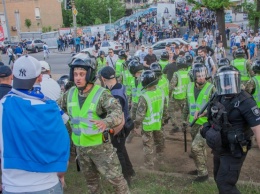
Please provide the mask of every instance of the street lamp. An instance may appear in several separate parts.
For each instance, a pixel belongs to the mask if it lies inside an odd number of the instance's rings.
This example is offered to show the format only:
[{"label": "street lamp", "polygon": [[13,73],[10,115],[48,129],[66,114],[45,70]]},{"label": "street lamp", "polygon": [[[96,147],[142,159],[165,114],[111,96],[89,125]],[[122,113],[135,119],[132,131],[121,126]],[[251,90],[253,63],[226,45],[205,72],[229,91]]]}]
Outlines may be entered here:
[{"label": "street lamp", "polygon": [[108,7],[109,14],[110,26],[110,32],[111,30],[111,10],[113,9],[109,8]]}]

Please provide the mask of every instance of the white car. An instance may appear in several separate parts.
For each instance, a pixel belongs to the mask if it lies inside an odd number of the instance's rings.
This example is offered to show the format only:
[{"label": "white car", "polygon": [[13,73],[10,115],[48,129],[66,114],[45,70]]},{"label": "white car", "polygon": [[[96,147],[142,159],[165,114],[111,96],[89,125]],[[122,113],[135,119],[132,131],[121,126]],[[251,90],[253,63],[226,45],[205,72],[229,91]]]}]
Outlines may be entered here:
[{"label": "white car", "polygon": [[[122,45],[119,43],[115,41],[103,41],[101,44],[99,51],[100,50],[101,50],[105,52],[105,55],[108,55],[108,51],[111,47],[113,49],[115,54],[116,54],[121,50],[123,49]],[[87,53],[92,54],[93,52],[94,49],[95,51],[95,46],[92,46],[94,47],[84,49],[80,52],[83,53]]]},{"label": "white car", "polygon": [[[175,44],[180,45],[180,43],[183,43],[185,45],[190,45],[194,51],[195,50],[198,48],[198,43],[196,42],[191,41],[191,42],[186,41],[181,38],[169,38],[171,39],[166,39],[158,42],[151,46],[153,48],[153,52],[157,57],[158,58],[160,57],[162,53],[165,49],[165,46],[168,44],[177,43]],[[139,56],[139,52],[142,50],[139,50],[135,52],[134,56]],[[145,48],[146,52],[148,52],[148,47]]]}]

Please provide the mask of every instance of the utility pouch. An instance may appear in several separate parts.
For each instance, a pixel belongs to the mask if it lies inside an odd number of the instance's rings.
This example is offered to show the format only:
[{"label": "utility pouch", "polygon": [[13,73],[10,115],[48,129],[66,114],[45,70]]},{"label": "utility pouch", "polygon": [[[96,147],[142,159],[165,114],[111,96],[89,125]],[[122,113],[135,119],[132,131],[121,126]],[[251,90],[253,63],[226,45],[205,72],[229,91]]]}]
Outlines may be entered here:
[{"label": "utility pouch", "polygon": [[236,136],[237,141],[239,144],[242,150],[242,151],[244,154],[247,153],[248,149],[248,145],[249,143],[245,138],[244,134],[242,133]]},{"label": "utility pouch", "polygon": [[103,143],[105,143],[109,142],[109,134],[108,130],[105,130],[103,133]]},{"label": "utility pouch", "polygon": [[210,127],[207,131],[205,137],[207,144],[211,149],[219,153],[221,152],[222,148],[222,141],[221,134],[219,130],[216,130],[212,127]]}]

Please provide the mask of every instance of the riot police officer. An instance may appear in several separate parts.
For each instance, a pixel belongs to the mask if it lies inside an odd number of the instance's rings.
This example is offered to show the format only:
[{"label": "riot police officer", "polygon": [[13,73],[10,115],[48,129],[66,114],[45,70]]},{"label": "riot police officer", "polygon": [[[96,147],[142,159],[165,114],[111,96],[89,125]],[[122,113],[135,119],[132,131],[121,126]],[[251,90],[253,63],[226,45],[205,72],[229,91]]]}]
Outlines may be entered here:
[{"label": "riot police officer", "polygon": [[252,131],[253,130],[258,141],[258,146],[260,146],[260,111],[251,95],[241,89],[240,80],[241,82],[241,76],[239,71],[235,68],[231,66],[224,66],[218,69],[215,79],[215,82],[217,93],[210,101],[207,111],[208,118],[208,122],[204,124],[200,134],[206,139],[207,143],[212,150],[214,156],[213,160],[214,164],[214,178],[220,194],[240,194],[240,192],[236,186],[242,166],[250,146]]},{"label": "riot police officer", "polygon": [[169,53],[167,51],[163,51],[160,58],[159,62],[160,66],[161,64],[162,70],[165,68],[169,61]]},{"label": "riot police officer", "polygon": [[102,69],[102,68],[106,66],[107,61],[105,57],[105,52],[101,50],[100,50],[98,54],[97,61],[97,72]]},{"label": "riot police officer", "polygon": [[127,60],[127,56],[125,50],[120,50],[122,51],[119,51],[118,55],[119,59],[116,61],[115,65],[116,77],[118,78],[121,74],[121,73],[123,70],[123,63]]},{"label": "riot police officer", "polygon": [[[156,87],[158,80],[154,72],[150,70],[145,70],[141,75],[141,81],[144,92],[140,96],[138,103],[135,120],[134,122],[136,127],[139,127],[142,123],[142,136],[144,148],[143,147],[144,153],[144,166],[149,169],[153,169],[154,165],[154,153],[156,153],[156,158],[159,164],[163,160],[162,156],[164,148],[164,139],[163,132],[161,129],[162,125],[164,125],[164,122],[167,117],[167,109],[166,111],[167,103],[164,94],[160,89]],[[154,152],[154,147],[157,149]]]},{"label": "riot police officer", "polygon": [[225,58],[220,58],[222,59],[219,59],[217,66],[218,64],[218,68],[222,67],[223,66],[229,66],[230,64],[230,63],[229,59]]}]

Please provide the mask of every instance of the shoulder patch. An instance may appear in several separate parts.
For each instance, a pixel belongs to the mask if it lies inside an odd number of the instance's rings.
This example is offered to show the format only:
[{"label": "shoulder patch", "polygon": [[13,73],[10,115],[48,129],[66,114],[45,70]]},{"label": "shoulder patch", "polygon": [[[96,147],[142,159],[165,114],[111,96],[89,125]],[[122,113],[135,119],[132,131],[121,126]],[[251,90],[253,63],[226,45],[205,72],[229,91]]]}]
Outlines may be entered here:
[{"label": "shoulder patch", "polygon": [[260,111],[258,107],[257,106],[253,106],[255,107],[251,108],[252,111],[255,116],[260,116]]}]

